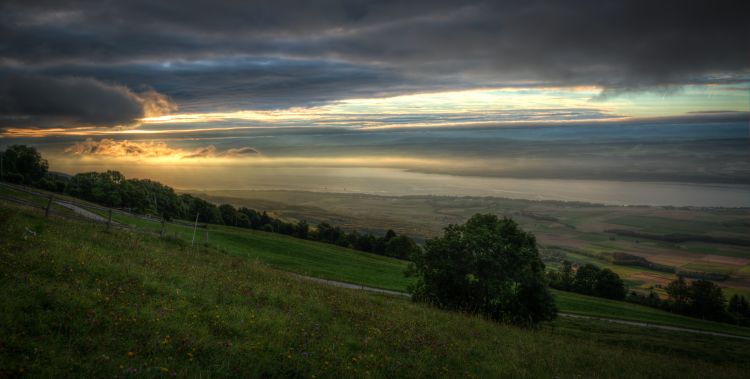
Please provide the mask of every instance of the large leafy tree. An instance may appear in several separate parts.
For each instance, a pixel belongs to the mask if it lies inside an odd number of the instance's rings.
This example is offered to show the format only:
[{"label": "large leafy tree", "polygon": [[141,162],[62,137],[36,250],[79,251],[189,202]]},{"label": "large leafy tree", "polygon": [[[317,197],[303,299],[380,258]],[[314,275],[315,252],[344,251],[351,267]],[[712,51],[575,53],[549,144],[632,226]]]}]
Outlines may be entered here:
[{"label": "large leafy tree", "polygon": [[0,152],[0,179],[17,182],[24,184],[33,184],[39,181],[47,174],[48,168],[48,163],[35,148],[24,145],[11,145],[4,151]]},{"label": "large leafy tree", "polygon": [[430,303],[443,308],[483,314],[491,319],[523,325],[534,325],[541,321],[553,319],[556,314],[556,307],[547,286],[543,263],[540,259],[534,236],[522,230],[513,220],[489,214],[476,214],[463,225],[451,225],[445,228],[444,235],[427,241],[423,250],[413,255],[412,273],[418,277],[417,283],[410,288],[415,300]]}]

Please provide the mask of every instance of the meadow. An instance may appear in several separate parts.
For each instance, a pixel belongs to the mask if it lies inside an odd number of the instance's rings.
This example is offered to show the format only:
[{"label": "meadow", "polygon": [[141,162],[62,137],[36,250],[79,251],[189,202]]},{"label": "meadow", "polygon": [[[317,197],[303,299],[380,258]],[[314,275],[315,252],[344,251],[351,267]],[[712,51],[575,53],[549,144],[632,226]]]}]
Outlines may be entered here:
[{"label": "meadow", "polygon": [[[389,228],[421,240],[440,235],[447,224],[463,222],[474,213],[493,213],[510,217],[537,236],[543,257],[548,265],[555,268],[564,258],[579,264],[591,263],[610,268],[624,278],[631,288],[645,292],[652,289],[663,295],[662,286],[676,278],[675,272],[726,275],[726,279],[718,282],[728,294],[738,293],[750,295],[750,210],[741,208],[689,208],[630,206],[608,206],[585,203],[522,200],[488,197],[392,196],[294,191],[190,191],[211,201],[266,210],[279,217],[289,220],[306,220],[312,223],[327,221],[345,228],[381,233]],[[671,268],[675,274],[640,266],[614,264],[613,254],[622,252],[644,258],[654,264]],[[675,241],[669,239],[676,236],[683,239]]]},{"label": "meadow", "polygon": [[[344,282],[395,291],[405,292],[413,279],[404,274],[408,265],[407,261],[359,251],[319,242],[299,239],[278,234],[228,226],[210,224],[208,228],[209,245],[227,254],[256,260],[274,268],[307,276]],[[750,329],[682,316],[638,305],[559,291],[553,291],[561,312],[597,317],[601,317],[695,329],[750,337]],[[164,224],[164,235],[196,247],[204,245],[204,229],[196,229],[188,223]],[[112,219],[115,223],[135,228],[139,231],[161,236],[162,224],[157,220],[120,212],[112,212]],[[93,204],[73,198],[57,195],[62,199],[75,202],[85,208],[106,218],[109,213]],[[598,263],[596,259],[587,255],[581,255],[579,262]],[[637,268],[618,266],[636,272]],[[20,194],[15,191],[12,195]]]},{"label": "meadow", "polygon": [[[466,314],[442,311],[404,299],[314,284],[273,268],[250,256],[234,254],[215,247],[191,246],[184,239],[116,229],[106,230],[102,225],[57,218],[45,219],[38,210],[4,204],[0,208],[0,287],[5,295],[0,300],[0,372],[3,376],[186,377],[538,377],[743,377],[750,368],[747,341],[583,320],[561,319],[532,330],[499,324]],[[255,231],[257,238],[271,235]]]}]

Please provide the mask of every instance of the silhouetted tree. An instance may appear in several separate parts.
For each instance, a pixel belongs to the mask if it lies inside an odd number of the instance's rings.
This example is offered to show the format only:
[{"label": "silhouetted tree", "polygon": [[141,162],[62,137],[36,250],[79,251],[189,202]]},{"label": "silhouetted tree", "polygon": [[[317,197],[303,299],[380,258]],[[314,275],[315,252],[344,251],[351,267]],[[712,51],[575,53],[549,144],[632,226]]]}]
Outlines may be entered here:
[{"label": "silhouetted tree", "polygon": [[562,268],[558,271],[550,271],[548,274],[550,285],[553,288],[566,291],[572,291],[575,277],[572,264],[570,261],[564,260],[562,263]]},{"label": "silhouetted tree", "polygon": [[390,229],[388,229],[385,234],[384,238],[385,242],[387,242],[391,240],[393,238],[397,236],[397,234],[394,230]]},{"label": "silhouetted tree", "polygon": [[412,239],[407,236],[403,235],[399,235],[390,239],[386,244],[385,251],[385,255],[401,259],[410,259],[411,256],[418,253],[420,248]]},{"label": "silhouetted tree", "polygon": [[577,270],[573,284],[573,291],[584,294],[591,295],[595,295],[595,288],[600,269],[596,265],[590,264],[586,264]]},{"label": "silhouetted tree", "polygon": [[625,286],[623,281],[618,275],[608,268],[601,269],[596,276],[596,280],[593,291],[595,296],[617,300],[622,300],[625,298],[626,292]]},{"label": "silhouetted tree", "polygon": [[308,223],[304,220],[300,220],[297,224],[295,228],[295,233],[296,237],[304,239],[307,239],[309,236],[309,227]]},{"label": "silhouetted tree", "polygon": [[705,280],[696,280],[691,283],[689,294],[689,312],[695,317],[714,320],[718,321],[724,319],[726,315],[725,307],[726,301],[723,295],[722,289],[712,282]]},{"label": "silhouetted tree", "polygon": [[238,213],[236,209],[232,205],[228,204],[223,204],[218,207],[221,216],[222,222],[226,225],[237,226],[238,220]]},{"label": "silhouetted tree", "polygon": [[736,324],[741,325],[746,325],[750,324],[750,305],[745,297],[737,294],[734,294],[731,298],[728,305],[728,312],[733,318]]},{"label": "silhouetted tree", "polygon": [[560,289],[565,290],[571,290],[575,279],[575,274],[573,270],[572,262],[565,260],[563,262],[562,268],[560,271]]},{"label": "silhouetted tree", "polygon": [[685,280],[683,276],[679,275],[677,280],[670,282],[665,289],[669,297],[670,306],[673,311],[679,313],[684,313],[688,311],[690,296],[690,291],[688,283]]},{"label": "silhouetted tree", "polygon": [[483,215],[477,214],[469,219],[464,225],[451,225],[445,228],[443,237],[427,240],[424,250],[414,255],[410,273],[418,277],[417,283],[410,288],[415,301],[423,301],[445,308],[483,314],[492,319],[526,325],[531,325],[556,317],[556,308],[545,279],[544,266],[539,256],[534,235],[524,231],[511,219],[498,219],[496,215],[487,214]]},{"label": "silhouetted tree", "polygon": [[30,185],[35,184],[47,174],[48,168],[48,163],[35,148],[24,145],[11,145],[0,153],[1,168],[0,173],[0,180],[7,180],[7,181]]}]

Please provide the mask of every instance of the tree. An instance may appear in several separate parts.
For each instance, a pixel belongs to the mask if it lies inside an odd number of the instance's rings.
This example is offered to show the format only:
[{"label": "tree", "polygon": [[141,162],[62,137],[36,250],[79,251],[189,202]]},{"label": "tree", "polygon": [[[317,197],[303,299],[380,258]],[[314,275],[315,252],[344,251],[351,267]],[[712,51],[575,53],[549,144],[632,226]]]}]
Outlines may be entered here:
[{"label": "tree", "polygon": [[561,290],[570,290],[572,287],[574,282],[575,276],[572,265],[572,262],[565,260],[564,259],[562,268],[560,271],[560,275],[559,277]]},{"label": "tree", "polygon": [[233,206],[229,204],[223,204],[218,207],[222,220],[225,225],[237,226],[238,218],[237,210]]},{"label": "tree", "polygon": [[678,313],[683,313],[687,312],[690,295],[690,289],[683,276],[679,275],[677,280],[671,282],[667,285],[666,289],[670,302],[670,306],[672,310]]},{"label": "tree", "polygon": [[550,281],[550,286],[553,288],[566,291],[572,291],[575,277],[575,273],[574,273],[572,264],[569,260],[564,260],[562,264],[562,268],[558,271],[550,271],[548,274]]},{"label": "tree", "polygon": [[734,294],[731,298],[728,305],[728,313],[734,318],[735,322],[739,325],[747,325],[750,321],[750,305],[745,297],[737,294]]},{"label": "tree", "polygon": [[573,284],[573,291],[584,294],[591,295],[595,295],[595,289],[597,280],[600,270],[596,265],[590,264],[586,264],[577,270]]},{"label": "tree", "polygon": [[482,314],[492,319],[523,325],[534,325],[541,321],[553,319],[556,315],[556,308],[544,277],[544,265],[540,259],[534,236],[522,230],[513,220],[506,218],[500,220],[497,216],[489,214],[476,214],[463,225],[451,225],[444,229],[444,235],[427,241],[423,250],[414,255],[410,273],[418,277],[417,283],[409,288],[415,300],[430,303],[443,308]]},{"label": "tree", "polygon": [[722,289],[712,282],[705,280],[697,280],[691,283],[689,293],[689,312],[695,317],[720,321],[726,317],[725,305],[726,301],[723,295]]},{"label": "tree", "polygon": [[261,219],[260,214],[256,211],[255,210],[244,207],[243,207],[239,209],[240,213],[244,214],[247,218],[249,222],[249,227],[254,229],[258,229],[260,226]]},{"label": "tree", "polygon": [[595,296],[618,300],[624,300],[626,293],[626,289],[623,281],[618,275],[608,268],[603,268],[597,275],[593,291]]},{"label": "tree", "polygon": [[409,259],[413,254],[418,253],[419,247],[412,239],[405,235],[401,235],[392,238],[386,243],[385,254],[389,256],[401,259]]},{"label": "tree", "polygon": [[297,224],[295,228],[295,236],[302,239],[307,239],[309,236],[309,227],[308,223],[304,220],[300,220]]},{"label": "tree", "polygon": [[394,230],[390,229],[388,229],[385,234],[384,238],[386,242],[393,238],[397,236],[397,234]]},{"label": "tree", "polygon": [[47,173],[49,165],[46,159],[43,159],[40,153],[35,148],[24,145],[11,145],[4,151],[0,153],[0,161],[2,165],[0,169],[0,180],[5,180],[27,184],[34,184],[43,178]]}]

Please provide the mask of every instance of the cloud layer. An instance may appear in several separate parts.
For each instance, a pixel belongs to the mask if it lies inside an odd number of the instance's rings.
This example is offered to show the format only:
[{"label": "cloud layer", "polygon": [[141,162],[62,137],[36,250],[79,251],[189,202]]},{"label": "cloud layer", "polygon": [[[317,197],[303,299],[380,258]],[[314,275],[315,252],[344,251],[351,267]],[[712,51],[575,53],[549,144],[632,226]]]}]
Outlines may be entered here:
[{"label": "cloud layer", "polygon": [[225,157],[226,158],[236,158],[256,156],[260,154],[256,149],[249,147],[230,148],[219,152],[213,144],[189,150],[169,147],[164,141],[141,141],[119,140],[104,138],[97,141],[89,138],[82,142],[78,142],[66,148],[65,153],[75,156],[82,157],[92,156],[97,157],[122,158],[173,158],[180,159]]},{"label": "cloud layer", "polygon": [[91,78],[72,77],[16,76],[4,77],[0,76],[0,126],[28,126],[40,128],[75,126],[129,126],[135,124],[141,118],[166,114],[177,108],[167,97],[154,91],[148,91],[137,93],[123,86],[110,84]]},{"label": "cloud layer", "polygon": [[570,2],[547,0],[491,2],[410,0],[387,2],[324,0],[315,2],[200,0],[173,2],[162,0],[66,1],[8,1],[0,6],[0,73],[13,73],[84,76],[126,85],[137,90],[145,86],[171,97],[189,109],[236,108],[280,108],[352,98],[436,90],[495,86],[596,85],[605,88],[608,95],[632,90],[669,88],[692,83],[728,83],[748,80],[750,65],[746,55],[750,39],[740,1],[646,1],[586,0]]}]

